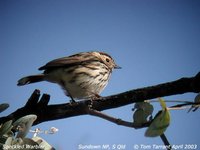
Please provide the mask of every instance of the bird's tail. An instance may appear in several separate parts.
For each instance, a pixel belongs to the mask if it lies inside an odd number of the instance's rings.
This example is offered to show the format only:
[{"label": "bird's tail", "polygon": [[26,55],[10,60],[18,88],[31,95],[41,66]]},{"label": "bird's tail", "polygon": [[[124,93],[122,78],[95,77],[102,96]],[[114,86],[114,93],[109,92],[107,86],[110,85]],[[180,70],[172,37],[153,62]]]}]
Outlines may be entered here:
[{"label": "bird's tail", "polygon": [[44,74],[40,74],[36,75],[33,75],[24,77],[19,80],[18,81],[17,85],[20,86],[21,86],[33,83],[37,82],[44,81]]}]

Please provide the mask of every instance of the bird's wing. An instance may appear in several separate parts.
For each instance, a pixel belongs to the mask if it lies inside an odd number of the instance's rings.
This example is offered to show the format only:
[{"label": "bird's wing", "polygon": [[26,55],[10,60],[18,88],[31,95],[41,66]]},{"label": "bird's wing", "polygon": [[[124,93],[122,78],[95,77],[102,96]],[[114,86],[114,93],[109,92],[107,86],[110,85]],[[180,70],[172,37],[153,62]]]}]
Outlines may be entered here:
[{"label": "bird's wing", "polygon": [[64,57],[53,60],[49,62],[45,65],[39,68],[39,70],[44,70],[53,69],[61,67],[70,67],[76,65],[82,64],[86,62],[93,61],[97,60],[98,59],[93,56],[92,58],[91,55],[88,55],[89,52],[85,52],[87,53],[81,53],[66,57]]}]

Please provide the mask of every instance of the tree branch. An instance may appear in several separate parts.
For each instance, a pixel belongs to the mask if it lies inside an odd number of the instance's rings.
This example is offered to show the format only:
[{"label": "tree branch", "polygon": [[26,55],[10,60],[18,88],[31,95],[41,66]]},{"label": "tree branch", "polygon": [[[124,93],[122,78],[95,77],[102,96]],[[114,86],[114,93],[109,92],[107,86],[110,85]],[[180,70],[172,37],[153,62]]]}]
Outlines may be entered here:
[{"label": "tree branch", "polygon": [[[157,85],[138,89],[132,90],[118,94],[105,97],[98,98],[98,99],[93,101],[92,109],[100,111],[108,109],[111,109],[146,100],[155,98],[178,94],[184,94],[182,93],[192,92],[196,93],[200,92],[200,72],[195,77],[187,78],[182,78],[178,80]],[[37,115],[37,119],[34,123],[34,125],[47,121],[66,118],[75,116],[88,114],[88,111],[84,108],[89,105],[90,100],[86,100],[82,101],[72,104],[69,103],[53,105],[48,105],[50,98],[49,94],[43,94],[40,100],[40,90],[35,90],[29,99],[25,106],[17,110],[9,115],[5,117],[0,117],[0,124],[8,120],[12,120],[14,121],[21,117],[26,115],[33,114]]]},{"label": "tree branch", "polygon": [[[118,119],[103,113],[93,109],[90,109],[88,106],[86,109],[88,113],[89,114],[93,116],[99,117],[103,119],[107,120],[114,123],[118,125],[121,125],[127,127],[138,129],[142,128],[147,127],[150,125],[151,121],[147,122],[143,124],[136,124],[133,122],[128,122],[118,118]],[[169,142],[167,138],[164,133],[160,135],[160,137],[166,147],[167,150],[171,150],[171,147]]]}]

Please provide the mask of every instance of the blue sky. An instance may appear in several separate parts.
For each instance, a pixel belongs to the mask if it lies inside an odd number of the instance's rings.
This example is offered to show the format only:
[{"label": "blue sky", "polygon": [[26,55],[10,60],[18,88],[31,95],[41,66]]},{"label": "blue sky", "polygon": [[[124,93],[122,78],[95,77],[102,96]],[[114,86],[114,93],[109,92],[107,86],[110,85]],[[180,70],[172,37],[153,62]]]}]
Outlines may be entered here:
[{"label": "blue sky", "polygon": [[[51,95],[51,104],[64,103],[69,100],[57,85],[45,82],[30,85],[22,87],[16,87],[17,80],[23,76],[33,74],[39,73],[38,68],[53,59],[84,51],[98,50],[106,52],[113,56],[116,62],[123,69],[114,71],[109,84],[103,92],[102,96],[114,94],[128,90],[157,84],[174,80],[186,76],[193,76],[200,71],[200,62],[199,58],[200,54],[200,1],[196,0],[170,0],[166,1],[162,0],[104,0],[38,0],[0,0],[0,49],[1,53],[0,58],[1,69],[0,88],[0,101],[10,103],[10,108],[0,115],[6,115],[10,113],[24,105],[35,88],[40,89],[42,93],[47,93]],[[91,144],[95,145],[102,144],[125,144],[127,149],[132,149],[134,144],[163,144],[159,138],[148,138],[144,137],[145,129],[137,130],[115,125],[102,119],[89,116],[80,116],[71,118],[42,123],[37,126],[42,129],[48,129],[52,126],[59,128],[59,132],[54,135],[40,135],[58,150],[72,149],[77,149],[79,144]],[[166,135],[172,144],[200,144],[197,132],[199,128],[200,124],[199,118],[200,112],[192,113],[187,114],[187,110],[171,111],[172,122],[166,133]],[[118,118],[128,120],[132,120],[131,110],[134,105],[130,105],[116,109],[103,111]],[[170,99],[193,100],[196,94],[187,94],[165,97],[165,99]],[[160,110],[159,105],[156,105],[156,110]]]}]

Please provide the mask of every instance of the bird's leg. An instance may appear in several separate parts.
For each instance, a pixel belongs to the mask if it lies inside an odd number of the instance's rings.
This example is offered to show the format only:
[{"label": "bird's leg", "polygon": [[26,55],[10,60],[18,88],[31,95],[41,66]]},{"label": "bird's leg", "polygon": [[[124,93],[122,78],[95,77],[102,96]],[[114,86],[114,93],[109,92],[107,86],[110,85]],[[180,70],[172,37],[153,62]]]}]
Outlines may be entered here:
[{"label": "bird's leg", "polygon": [[64,81],[62,79],[60,82],[61,87],[64,89],[66,96],[70,97],[71,98],[70,103],[71,104],[77,103],[76,102],[72,96],[67,88],[67,87]]},{"label": "bird's leg", "polygon": [[94,100],[98,98],[100,98],[102,97],[98,94],[94,94],[94,98],[96,98]]},{"label": "bird's leg", "polygon": [[70,103],[71,104],[77,103],[76,102],[69,92],[67,90],[65,94],[67,95],[67,96],[71,98]]},{"label": "bird's leg", "polygon": [[72,96],[69,92],[66,93],[68,97],[69,95],[70,99],[71,97],[70,104],[75,104],[76,102]]},{"label": "bird's leg", "polygon": [[76,103],[76,102],[71,95],[68,96],[71,98],[70,103],[72,104]]}]

